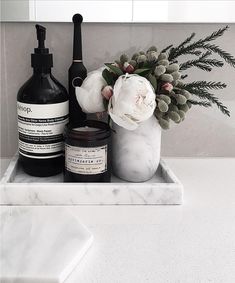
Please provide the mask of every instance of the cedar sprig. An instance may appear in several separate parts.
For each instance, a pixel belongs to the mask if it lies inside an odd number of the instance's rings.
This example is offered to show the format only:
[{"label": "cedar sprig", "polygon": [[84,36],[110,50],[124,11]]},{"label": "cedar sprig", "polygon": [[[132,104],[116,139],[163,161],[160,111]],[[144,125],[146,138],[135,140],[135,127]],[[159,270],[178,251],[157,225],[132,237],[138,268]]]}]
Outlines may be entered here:
[{"label": "cedar sprig", "polygon": [[213,69],[210,67],[221,67],[224,65],[222,61],[216,59],[206,58],[212,54],[210,53],[212,52],[208,51],[204,53],[197,59],[191,60],[189,60],[181,64],[180,65],[180,69],[181,71],[186,70],[192,67],[196,67],[201,69],[205,71],[210,71]]},{"label": "cedar sprig", "polygon": [[201,63],[197,63],[195,66],[200,69],[204,71],[210,72],[212,69],[211,67],[205,64]]},{"label": "cedar sprig", "polygon": [[200,59],[203,59],[207,58],[212,54],[211,51],[207,51],[201,55]]},{"label": "cedar sprig", "polygon": [[167,51],[174,46],[172,45],[174,44],[172,44],[168,46],[161,51],[161,53],[165,53]]},{"label": "cedar sprig", "polygon": [[182,85],[182,88],[187,90],[190,91],[193,89],[211,89],[216,89],[214,90],[222,89],[226,88],[226,84],[221,82],[207,81],[196,81]]},{"label": "cedar sprig", "polygon": [[183,80],[189,76],[186,74],[185,74],[181,76],[182,81]]},{"label": "cedar sprig", "polygon": [[221,58],[222,58],[230,65],[235,68],[235,57],[234,57],[229,53],[226,51],[222,50],[219,46],[212,44],[206,44],[202,46],[203,48],[211,51],[218,54]]},{"label": "cedar sprig", "polygon": [[193,33],[180,44],[179,45],[176,49],[177,50],[178,50],[183,47],[190,42],[191,42],[191,40],[195,37],[196,33]]},{"label": "cedar sprig", "polygon": [[193,105],[196,105],[206,107],[210,107],[213,105],[209,102],[205,101],[198,101],[190,99],[187,101]]},{"label": "cedar sprig", "polygon": [[202,61],[201,63],[200,60],[196,59],[197,60],[190,60],[186,62],[181,64],[180,66],[180,70],[183,71],[188,69],[192,67],[196,67],[204,71],[210,72],[212,69],[211,67],[206,64],[205,65]]},{"label": "cedar sprig", "polygon": [[201,63],[206,64],[213,67],[223,67],[224,63],[222,61],[215,59],[211,59],[209,58],[201,61],[203,62]]},{"label": "cedar sprig", "polygon": [[174,48],[173,46],[172,49],[170,50],[169,59],[171,55],[173,58],[174,54],[176,54],[181,49],[192,40],[196,34],[194,33],[193,33],[188,37],[180,44],[176,47]]},{"label": "cedar sprig", "polygon": [[191,94],[196,96],[200,98],[201,99],[206,99],[212,103],[217,105],[217,106],[222,113],[228,116],[230,116],[230,113],[226,106],[223,105],[219,100],[219,99],[212,94],[210,93],[206,90],[200,89],[192,89],[191,92]]},{"label": "cedar sprig", "polygon": [[197,50],[192,51],[188,52],[188,54],[193,55],[200,56],[202,52],[203,51]]},{"label": "cedar sprig", "polygon": [[[189,54],[189,52],[193,51],[196,49],[203,48],[206,44],[207,43],[214,40],[223,35],[225,31],[230,27],[226,26],[223,28],[219,29],[219,30],[214,32],[210,35],[204,38],[205,39],[200,39],[197,41],[186,46],[182,46],[181,48],[171,48],[170,52],[169,53],[169,59],[170,61],[182,55]],[[217,51],[216,53],[218,53]]]},{"label": "cedar sprig", "polygon": [[[202,51],[198,50],[193,50],[191,51],[190,51],[186,54],[190,55],[194,55],[199,56],[202,54]],[[171,62],[172,62],[172,61],[171,60]]]}]

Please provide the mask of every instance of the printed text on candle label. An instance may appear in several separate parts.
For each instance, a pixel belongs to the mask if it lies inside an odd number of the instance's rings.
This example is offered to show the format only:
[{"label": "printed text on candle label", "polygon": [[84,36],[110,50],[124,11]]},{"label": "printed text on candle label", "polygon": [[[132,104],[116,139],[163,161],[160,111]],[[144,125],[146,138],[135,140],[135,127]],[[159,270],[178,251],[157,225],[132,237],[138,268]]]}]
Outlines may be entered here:
[{"label": "printed text on candle label", "polygon": [[68,171],[78,174],[87,175],[100,174],[106,171],[107,171],[107,145],[102,146],[98,147],[77,147],[66,144],[65,149],[65,166]]}]

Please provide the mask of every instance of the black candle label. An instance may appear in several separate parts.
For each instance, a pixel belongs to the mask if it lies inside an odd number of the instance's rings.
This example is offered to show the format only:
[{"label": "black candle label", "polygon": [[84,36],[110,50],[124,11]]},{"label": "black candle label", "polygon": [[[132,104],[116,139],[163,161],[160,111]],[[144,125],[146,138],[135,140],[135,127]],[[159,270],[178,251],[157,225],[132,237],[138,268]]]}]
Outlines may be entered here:
[{"label": "black candle label", "polygon": [[52,104],[30,104],[18,102],[17,103],[18,120],[19,142],[19,152],[23,155],[27,157],[34,158],[52,158],[63,155],[64,144],[63,141],[63,133],[66,123],[68,123],[68,101],[60,103]]},{"label": "black candle label", "polygon": [[92,175],[104,173],[107,169],[107,145],[102,146],[98,147],[79,147],[73,146],[66,144],[65,147],[65,164],[66,170],[71,172],[74,173],[84,175]]}]

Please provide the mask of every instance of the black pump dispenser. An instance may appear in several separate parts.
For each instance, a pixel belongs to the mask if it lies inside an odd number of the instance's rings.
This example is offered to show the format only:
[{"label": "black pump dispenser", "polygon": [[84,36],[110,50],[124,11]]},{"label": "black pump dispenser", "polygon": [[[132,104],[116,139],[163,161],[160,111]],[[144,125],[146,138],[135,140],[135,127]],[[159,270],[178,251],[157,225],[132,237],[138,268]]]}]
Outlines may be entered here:
[{"label": "black pump dispenser", "polygon": [[64,163],[64,152],[63,136],[64,126],[68,123],[69,107],[68,95],[66,89],[54,77],[51,71],[52,65],[52,54],[49,53],[49,49],[45,47],[46,32],[46,28],[40,25],[36,25],[37,38],[38,42],[38,47],[34,49],[34,54],[31,54],[31,58],[33,70],[32,76],[23,84],[18,93],[17,98],[18,125],[19,141],[19,160],[24,171],[30,175],[42,177],[55,175],[63,171]]},{"label": "black pump dispenser", "polygon": [[53,59],[52,54],[49,53],[49,49],[45,47],[46,32],[46,28],[42,26],[37,24],[38,25],[35,25],[37,33],[38,47],[34,49],[34,54],[31,54],[31,66],[36,69],[38,68],[49,69],[52,67],[53,67]]}]

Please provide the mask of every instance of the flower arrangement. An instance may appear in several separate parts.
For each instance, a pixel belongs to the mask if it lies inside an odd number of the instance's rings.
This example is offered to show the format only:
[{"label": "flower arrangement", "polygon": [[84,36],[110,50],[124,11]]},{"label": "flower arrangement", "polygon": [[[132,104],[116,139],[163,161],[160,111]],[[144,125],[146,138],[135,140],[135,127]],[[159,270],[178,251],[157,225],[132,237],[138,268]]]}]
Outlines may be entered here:
[{"label": "flower arrangement", "polygon": [[[177,46],[170,45],[159,52],[155,46],[150,47],[146,52],[142,51],[134,54],[130,59],[126,54],[121,54],[120,59],[112,63],[105,64],[105,67],[99,69],[88,74],[81,87],[76,89],[77,100],[85,113],[94,113],[107,111],[110,117],[116,124],[129,130],[133,130],[137,128],[141,122],[145,121],[154,114],[163,129],[169,129],[171,119],[176,123],[182,122],[185,118],[187,111],[193,106],[198,106],[211,107],[214,103],[224,115],[230,116],[229,111],[211,91],[222,89],[226,87],[226,83],[202,80],[200,81],[185,82],[184,79],[189,75],[184,73],[188,69],[195,67],[207,72],[210,72],[214,68],[223,66],[224,62],[228,63],[231,67],[235,68],[235,58],[230,54],[211,42],[224,34],[228,27],[228,25],[206,37],[192,42],[195,36],[194,32],[180,44]],[[180,64],[178,60],[181,55],[191,55],[195,57]],[[222,60],[220,60],[210,57],[216,53]]]}]

